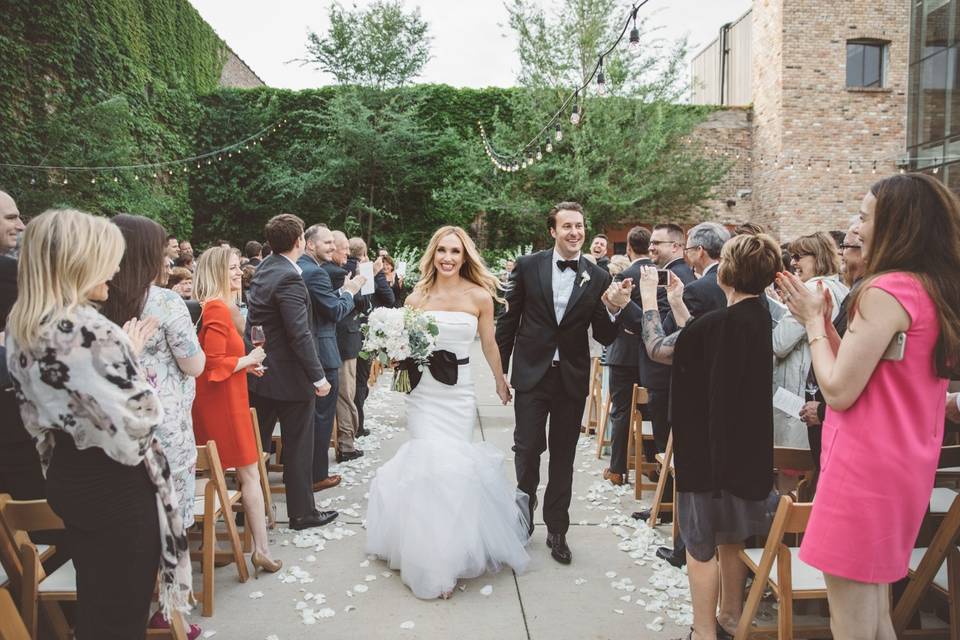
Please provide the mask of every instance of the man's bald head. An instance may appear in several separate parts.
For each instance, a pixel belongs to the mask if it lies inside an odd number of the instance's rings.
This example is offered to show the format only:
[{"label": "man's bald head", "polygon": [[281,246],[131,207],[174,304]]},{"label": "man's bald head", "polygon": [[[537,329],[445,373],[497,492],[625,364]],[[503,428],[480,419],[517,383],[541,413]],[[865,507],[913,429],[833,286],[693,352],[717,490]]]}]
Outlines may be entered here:
[{"label": "man's bald head", "polygon": [[347,236],[342,231],[334,230],[332,232],[335,248],[331,261],[341,266],[345,264],[349,255],[349,241]]},{"label": "man's bald head", "polygon": [[16,248],[18,237],[25,227],[14,199],[6,192],[0,190],[0,252],[6,252]]}]

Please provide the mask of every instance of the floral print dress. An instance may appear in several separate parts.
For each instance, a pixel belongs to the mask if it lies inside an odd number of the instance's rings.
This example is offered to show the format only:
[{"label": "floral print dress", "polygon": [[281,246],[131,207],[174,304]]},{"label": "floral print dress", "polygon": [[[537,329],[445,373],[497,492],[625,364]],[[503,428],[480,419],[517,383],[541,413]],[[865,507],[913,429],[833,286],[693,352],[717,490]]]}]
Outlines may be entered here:
[{"label": "floral print dress", "polygon": [[142,463],[156,488],[161,540],[160,605],[168,619],[172,609],[189,612],[192,587],[192,575],[186,534],[165,455],[154,434],[163,419],[163,410],[157,392],[147,381],[126,334],[92,306],[82,305],[64,312],[59,319],[44,323],[37,338],[29,348],[22,348],[9,333],[6,338],[8,368],[16,391],[25,428],[35,439],[45,475],[52,458],[56,432],[69,434],[78,450],[96,447],[117,463],[133,466]]},{"label": "floral print dress", "polygon": [[193,513],[195,489],[196,446],[193,429],[191,409],[195,396],[195,380],[179,369],[177,358],[189,358],[199,353],[201,348],[186,305],[176,292],[156,286],[151,286],[142,316],[156,318],[161,326],[145,345],[140,360],[148,380],[158,392],[165,416],[155,434],[168,460],[185,527],[190,527],[194,521]]}]

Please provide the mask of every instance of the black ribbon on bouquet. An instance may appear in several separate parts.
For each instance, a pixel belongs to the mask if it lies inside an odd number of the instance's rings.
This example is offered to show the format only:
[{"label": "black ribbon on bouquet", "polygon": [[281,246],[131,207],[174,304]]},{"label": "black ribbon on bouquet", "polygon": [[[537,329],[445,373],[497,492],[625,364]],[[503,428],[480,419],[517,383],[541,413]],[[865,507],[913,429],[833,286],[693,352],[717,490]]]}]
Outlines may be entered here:
[{"label": "black ribbon on bouquet", "polygon": [[[458,378],[458,365],[469,364],[469,358],[458,359],[455,353],[445,350],[436,350],[429,356],[426,365],[434,378],[441,383],[452,386],[457,384]],[[410,358],[398,362],[397,370],[407,370],[409,375],[411,392],[419,383],[423,374],[417,362]]]}]

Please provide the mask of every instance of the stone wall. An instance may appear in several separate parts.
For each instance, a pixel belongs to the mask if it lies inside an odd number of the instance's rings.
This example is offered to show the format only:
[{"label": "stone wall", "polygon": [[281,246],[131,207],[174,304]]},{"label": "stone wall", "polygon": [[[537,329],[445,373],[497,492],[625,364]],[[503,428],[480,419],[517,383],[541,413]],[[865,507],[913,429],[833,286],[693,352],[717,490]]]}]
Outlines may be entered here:
[{"label": "stone wall", "polygon": [[222,70],[219,85],[224,88],[253,88],[267,86],[246,63],[231,49],[227,48],[225,65]]}]

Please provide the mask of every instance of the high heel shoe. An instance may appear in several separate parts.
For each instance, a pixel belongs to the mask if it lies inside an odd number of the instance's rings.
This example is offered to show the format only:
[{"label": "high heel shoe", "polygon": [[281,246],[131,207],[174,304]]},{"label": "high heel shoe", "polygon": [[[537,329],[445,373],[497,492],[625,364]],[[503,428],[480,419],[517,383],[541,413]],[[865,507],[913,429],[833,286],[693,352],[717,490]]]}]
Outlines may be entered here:
[{"label": "high heel shoe", "polygon": [[261,554],[257,551],[254,551],[251,556],[251,562],[255,569],[255,578],[260,569],[273,574],[282,568],[282,561],[269,559]]}]

